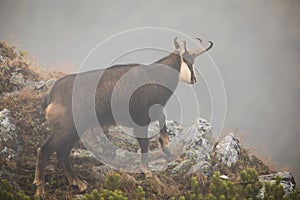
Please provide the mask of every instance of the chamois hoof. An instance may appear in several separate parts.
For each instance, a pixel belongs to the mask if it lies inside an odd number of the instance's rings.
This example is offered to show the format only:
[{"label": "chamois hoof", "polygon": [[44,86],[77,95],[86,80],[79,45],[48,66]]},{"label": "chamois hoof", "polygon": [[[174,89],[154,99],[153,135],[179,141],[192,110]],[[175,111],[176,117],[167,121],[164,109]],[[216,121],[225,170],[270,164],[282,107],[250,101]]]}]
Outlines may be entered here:
[{"label": "chamois hoof", "polygon": [[78,183],[78,187],[80,191],[81,192],[82,192],[86,191],[88,184],[85,182],[81,181]]},{"label": "chamois hoof", "polygon": [[149,178],[151,178],[153,176],[151,171],[149,167],[147,166],[141,165],[141,167],[140,168],[146,179]]},{"label": "chamois hoof", "polygon": [[88,185],[86,181],[81,181],[83,180],[76,179],[75,183],[71,185],[77,187],[81,193],[86,191],[87,187],[87,185]]},{"label": "chamois hoof", "polygon": [[87,189],[87,184],[83,182],[82,182],[80,186],[77,187],[79,188],[80,192],[85,192]]},{"label": "chamois hoof", "polygon": [[150,171],[145,171],[143,172],[146,179],[154,177],[153,176],[151,171]]},{"label": "chamois hoof", "polygon": [[35,197],[35,198],[43,200],[41,199],[45,199],[44,188],[45,187],[37,186]]}]

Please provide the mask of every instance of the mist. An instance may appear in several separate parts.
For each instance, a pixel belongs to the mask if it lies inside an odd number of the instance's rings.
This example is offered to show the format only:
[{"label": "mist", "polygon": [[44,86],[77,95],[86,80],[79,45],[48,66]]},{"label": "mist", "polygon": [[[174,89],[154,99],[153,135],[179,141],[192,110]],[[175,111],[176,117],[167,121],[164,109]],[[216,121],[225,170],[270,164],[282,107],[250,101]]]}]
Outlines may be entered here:
[{"label": "mist", "polygon": [[[227,96],[227,111],[224,132],[237,131],[242,143],[252,150],[261,158],[268,158],[278,168],[287,167],[299,180],[300,172],[300,164],[299,159],[300,147],[298,138],[300,133],[298,125],[300,121],[300,86],[299,82],[300,72],[300,2],[296,0],[284,1],[233,1],[192,1],[188,2],[178,1],[152,1],[148,3],[137,1],[124,2],[82,1],[77,0],[69,1],[48,1],[30,0],[26,1],[6,0],[0,0],[0,39],[12,41],[18,47],[30,53],[36,60],[39,66],[49,69],[63,69],[69,72],[76,72],[79,66],[90,50],[95,46],[112,35],[128,29],[151,26],[168,28],[180,31],[194,38],[200,37],[214,42],[214,46],[209,53],[219,69],[224,82]],[[209,97],[204,82],[200,80],[197,86],[202,118],[210,118],[210,110]],[[141,55],[137,58],[129,57],[120,61],[127,62],[146,62],[154,61],[165,54],[151,54],[151,58],[147,54]],[[199,70],[204,72],[209,68],[207,57],[198,58],[195,64],[200,66]],[[160,41],[172,50],[172,37],[167,40]],[[180,86],[179,91],[186,91],[187,86]],[[111,49],[121,48],[116,44]],[[192,120],[195,116],[191,115],[187,120]],[[186,110],[194,110],[190,106]]]}]

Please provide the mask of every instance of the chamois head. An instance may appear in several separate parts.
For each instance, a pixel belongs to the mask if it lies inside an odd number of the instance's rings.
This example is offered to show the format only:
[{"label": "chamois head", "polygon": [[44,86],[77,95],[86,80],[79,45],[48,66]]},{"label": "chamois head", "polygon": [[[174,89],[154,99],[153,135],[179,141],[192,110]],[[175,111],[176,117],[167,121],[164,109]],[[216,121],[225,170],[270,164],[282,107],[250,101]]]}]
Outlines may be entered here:
[{"label": "chamois head", "polygon": [[202,40],[198,38],[196,39],[199,40],[199,46],[196,50],[192,51],[187,49],[186,46],[186,41],[183,41],[181,47],[177,41],[177,37],[175,37],[174,40],[174,44],[175,52],[179,53],[181,58],[181,65],[179,77],[179,81],[184,82],[191,84],[194,84],[197,80],[194,69],[194,61],[196,57],[207,51],[212,48],[213,44],[211,41],[207,41],[211,44],[206,48],[204,49],[202,45]]}]

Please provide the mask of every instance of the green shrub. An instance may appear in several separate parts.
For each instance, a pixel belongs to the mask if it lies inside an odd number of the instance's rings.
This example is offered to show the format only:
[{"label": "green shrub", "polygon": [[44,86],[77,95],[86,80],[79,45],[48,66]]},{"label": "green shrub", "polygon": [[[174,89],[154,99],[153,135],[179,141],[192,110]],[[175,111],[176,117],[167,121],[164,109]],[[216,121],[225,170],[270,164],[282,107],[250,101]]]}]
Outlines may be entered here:
[{"label": "green shrub", "polygon": [[198,182],[196,177],[192,177],[191,180],[191,185],[190,198],[188,199],[195,200],[203,200],[203,197],[200,190],[199,183],[200,182]]},{"label": "green shrub", "polygon": [[105,182],[108,188],[108,189],[113,190],[119,189],[121,184],[121,178],[120,174],[110,174],[112,175],[108,175],[106,178],[106,181]]},{"label": "green shrub", "polygon": [[13,194],[13,190],[12,186],[8,183],[8,181],[4,179],[5,180],[1,180],[0,189],[0,199],[5,200],[13,200],[14,196]]},{"label": "green shrub", "polygon": [[86,194],[83,199],[84,200],[127,200],[128,198],[123,195],[122,191],[118,190],[113,191],[105,189],[98,191],[97,190],[93,190],[91,194]]},{"label": "green shrub", "polygon": [[257,194],[258,196],[259,191],[262,187],[262,183],[260,183],[258,178],[258,174],[255,169],[251,168],[247,168],[247,169],[241,172],[240,171],[241,185],[239,188],[239,192],[240,191],[242,197],[246,199],[257,199]]},{"label": "green shrub", "polygon": [[[281,177],[277,176],[279,177],[276,177],[276,182],[273,184],[269,182],[266,182],[265,185],[264,200],[282,200],[280,199],[287,200],[292,199],[297,199],[297,195],[294,194],[296,193],[292,193],[288,195],[284,196],[285,194],[284,188],[283,187],[280,183],[281,181]],[[299,195],[298,198],[299,200]]]},{"label": "green shrub", "polygon": [[120,174],[111,174],[106,177],[105,184],[106,185],[108,189],[102,189],[98,191],[96,190],[94,190],[90,193],[92,194],[86,194],[83,199],[84,200],[124,200],[128,199],[128,198],[124,196],[123,192],[120,190],[119,190],[121,183],[121,178]]},{"label": "green shrub", "polygon": [[136,200],[145,200],[145,193],[142,186],[139,186],[137,187]]},{"label": "green shrub", "polygon": [[12,185],[10,184],[9,183],[6,179],[2,179],[0,185],[0,199],[3,200],[29,200],[30,198],[30,197],[26,195],[23,191],[14,192]]},{"label": "green shrub", "polygon": [[206,200],[217,200],[217,198],[212,194],[208,194],[205,199]]},{"label": "green shrub", "polygon": [[211,180],[211,182],[209,188],[212,195],[207,195],[206,199],[210,199],[213,197],[215,197],[217,199],[230,199],[235,198],[236,193],[234,185],[235,184],[230,181],[220,179],[220,172],[215,172]]}]

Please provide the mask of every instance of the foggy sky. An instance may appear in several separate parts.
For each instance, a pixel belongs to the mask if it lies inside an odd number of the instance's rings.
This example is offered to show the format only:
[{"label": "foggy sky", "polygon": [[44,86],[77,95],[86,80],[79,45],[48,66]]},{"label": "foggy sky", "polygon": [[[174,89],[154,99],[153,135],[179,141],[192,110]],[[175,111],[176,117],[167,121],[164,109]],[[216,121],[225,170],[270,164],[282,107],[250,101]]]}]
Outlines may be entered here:
[{"label": "foggy sky", "polygon": [[[254,147],[258,155],[264,158],[271,157],[271,162],[278,162],[278,168],[288,166],[295,175],[300,176],[300,166],[299,157],[300,149],[299,140],[300,104],[300,86],[299,82],[300,70],[300,11],[300,1],[231,1],[163,1],[151,1],[147,3],[140,1],[125,2],[83,1],[76,0],[70,1],[50,1],[30,0],[24,1],[0,0],[0,40],[8,39],[37,59],[39,65],[53,69],[58,69],[63,65],[67,65],[67,70],[71,72],[76,70],[91,48],[112,35],[132,28],[149,26],[162,27],[178,30],[192,37],[201,37],[213,41],[215,45],[209,53],[220,69],[225,84],[227,96],[227,115],[224,130],[233,131],[237,129],[243,144]],[[209,112],[207,94],[203,94],[202,108],[204,117],[208,117]],[[205,69],[205,58],[199,58],[195,63],[201,66],[200,71]],[[139,62],[144,59],[148,62],[145,55],[137,60],[131,59],[127,62]],[[172,37],[167,41],[161,41],[172,48]],[[200,80],[199,88],[204,88]]]}]

